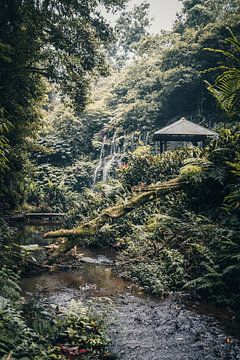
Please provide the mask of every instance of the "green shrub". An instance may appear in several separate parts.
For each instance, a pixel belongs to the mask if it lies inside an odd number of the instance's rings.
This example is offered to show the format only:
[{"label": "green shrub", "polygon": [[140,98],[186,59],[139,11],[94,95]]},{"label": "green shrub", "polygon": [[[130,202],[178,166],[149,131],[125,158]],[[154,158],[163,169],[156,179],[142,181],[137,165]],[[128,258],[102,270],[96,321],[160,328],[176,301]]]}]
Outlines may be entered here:
[{"label": "green shrub", "polygon": [[143,146],[138,148],[132,153],[129,156],[128,162],[126,166],[122,167],[121,172],[121,178],[125,186],[130,187],[143,184],[148,185],[150,184],[167,180],[175,176],[179,173],[180,168],[184,165],[184,160],[190,157],[197,158],[201,155],[201,150],[197,148],[182,149],[178,149],[173,151],[167,151],[159,155],[154,155],[151,150],[150,146]]},{"label": "green shrub", "polygon": [[118,265],[123,276],[138,281],[148,291],[162,296],[172,291],[182,290],[186,288],[216,302],[227,303],[238,309],[239,302],[240,270],[239,260],[240,256],[239,232],[223,228],[218,225],[209,223],[208,219],[189,213],[184,222],[178,219],[167,216],[152,215],[146,219],[146,224],[140,227],[129,237],[125,237],[126,248],[118,255]]},{"label": "green shrub", "polygon": [[28,299],[27,301],[20,297],[20,290],[17,284],[17,278],[13,278],[12,271],[4,269],[6,275],[11,276],[11,282],[2,276],[2,270],[0,274],[0,285],[5,280],[4,287],[13,286],[15,290],[13,295],[13,288],[10,294],[10,288],[4,293],[5,297],[0,296],[0,357],[11,354],[11,359],[47,360],[54,359],[67,359],[73,355],[78,355],[85,359],[100,360],[109,358],[109,354],[106,349],[108,340],[101,320],[96,318],[80,303],[72,302],[67,309],[62,309],[60,312],[57,306],[56,309],[40,303],[38,299]]}]

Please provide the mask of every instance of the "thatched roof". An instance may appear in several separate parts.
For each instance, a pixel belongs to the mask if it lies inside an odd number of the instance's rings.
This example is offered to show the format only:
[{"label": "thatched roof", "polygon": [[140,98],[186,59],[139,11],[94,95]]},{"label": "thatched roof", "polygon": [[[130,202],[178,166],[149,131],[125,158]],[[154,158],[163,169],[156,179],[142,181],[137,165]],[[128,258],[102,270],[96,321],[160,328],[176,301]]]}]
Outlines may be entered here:
[{"label": "thatched roof", "polygon": [[167,136],[165,137],[177,136],[182,137],[180,136],[198,137],[217,136],[217,133],[214,132],[210,130],[195,123],[191,122],[183,117],[179,120],[159,130],[154,133],[154,135],[155,139]]}]

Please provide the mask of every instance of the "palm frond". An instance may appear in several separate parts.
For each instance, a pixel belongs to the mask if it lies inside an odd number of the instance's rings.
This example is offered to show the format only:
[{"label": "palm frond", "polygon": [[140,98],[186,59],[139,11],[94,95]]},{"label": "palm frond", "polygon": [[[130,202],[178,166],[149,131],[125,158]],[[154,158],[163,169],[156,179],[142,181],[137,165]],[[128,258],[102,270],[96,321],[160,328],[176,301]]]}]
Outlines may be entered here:
[{"label": "palm frond", "polygon": [[208,82],[205,82],[210,93],[214,96],[218,103],[221,109],[228,113],[231,117],[239,113],[240,97],[240,42],[237,37],[233,34],[231,30],[229,29],[231,36],[225,42],[232,46],[232,50],[227,51],[222,49],[217,49],[207,48],[204,50],[208,51],[223,55],[225,59],[229,62],[230,59],[230,64],[227,65],[225,64],[212,68],[206,70],[205,72],[217,71],[221,71],[221,74],[217,76],[217,77],[213,85]]}]

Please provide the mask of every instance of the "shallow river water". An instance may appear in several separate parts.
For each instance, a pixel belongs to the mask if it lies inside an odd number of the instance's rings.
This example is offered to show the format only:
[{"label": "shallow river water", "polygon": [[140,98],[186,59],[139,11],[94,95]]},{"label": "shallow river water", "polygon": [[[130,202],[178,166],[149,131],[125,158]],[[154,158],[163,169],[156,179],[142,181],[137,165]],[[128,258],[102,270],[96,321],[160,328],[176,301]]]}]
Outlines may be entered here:
[{"label": "shallow river water", "polygon": [[[110,346],[111,351],[117,355],[119,360],[197,360],[240,359],[240,350],[237,336],[228,325],[229,317],[217,316],[215,312],[201,311],[201,304],[187,304],[183,296],[178,294],[161,301],[144,295],[138,287],[117,277],[111,270],[111,265],[114,260],[114,255],[109,251],[101,249],[96,250],[79,249],[78,257],[81,264],[79,269],[64,272],[46,273],[41,275],[22,278],[21,284],[24,294],[38,291],[47,303],[62,306],[66,306],[73,300],[81,301],[105,317],[112,342]],[[30,245],[38,243],[42,245],[46,244],[41,235],[47,229],[31,226],[22,227],[21,235],[24,244]]]}]

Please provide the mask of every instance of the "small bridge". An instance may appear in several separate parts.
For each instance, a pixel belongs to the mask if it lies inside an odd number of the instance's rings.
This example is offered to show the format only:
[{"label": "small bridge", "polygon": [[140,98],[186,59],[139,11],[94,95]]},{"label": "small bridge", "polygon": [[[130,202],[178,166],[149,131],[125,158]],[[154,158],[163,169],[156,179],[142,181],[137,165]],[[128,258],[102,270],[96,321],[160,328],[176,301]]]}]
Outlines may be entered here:
[{"label": "small bridge", "polygon": [[28,222],[36,220],[37,222],[38,220],[45,221],[52,221],[62,219],[67,215],[64,213],[42,213],[38,212],[40,213],[27,213],[11,216],[6,216],[5,219],[6,221],[11,222]]}]

